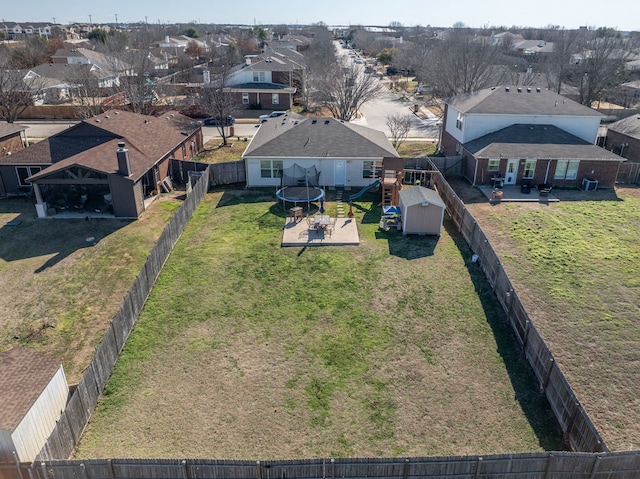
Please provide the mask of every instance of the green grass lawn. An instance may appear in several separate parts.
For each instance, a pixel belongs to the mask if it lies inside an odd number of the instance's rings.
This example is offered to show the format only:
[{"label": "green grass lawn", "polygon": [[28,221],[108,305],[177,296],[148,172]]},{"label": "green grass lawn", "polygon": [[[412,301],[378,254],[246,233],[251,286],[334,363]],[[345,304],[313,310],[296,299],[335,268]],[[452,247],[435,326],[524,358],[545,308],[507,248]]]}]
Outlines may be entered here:
[{"label": "green grass lawn", "polygon": [[612,450],[640,449],[640,402],[638,398],[640,381],[640,189],[618,189],[618,200],[584,201],[562,201],[556,204],[502,205],[487,212],[489,207],[482,204],[471,205],[471,210],[500,254],[504,264],[531,316],[586,410]]},{"label": "green grass lawn", "polygon": [[559,449],[558,427],[512,339],[493,294],[460,238],[447,227],[441,238],[411,237],[378,230],[379,209],[366,202],[354,205],[362,243],[356,247],[280,248],[280,241],[286,218],[270,192],[227,190],[207,195],[170,257],[121,356],[76,453],[76,457],[173,457],[290,458],[297,457],[462,454]]}]

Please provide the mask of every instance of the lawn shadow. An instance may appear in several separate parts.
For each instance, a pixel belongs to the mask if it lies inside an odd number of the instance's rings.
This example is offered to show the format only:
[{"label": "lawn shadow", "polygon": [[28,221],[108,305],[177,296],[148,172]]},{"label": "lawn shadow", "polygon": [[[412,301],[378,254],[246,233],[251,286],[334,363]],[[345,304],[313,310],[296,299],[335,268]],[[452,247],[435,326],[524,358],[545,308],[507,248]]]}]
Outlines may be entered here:
[{"label": "lawn shadow", "polygon": [[465,241],[451,221],[447,220],[444,227],[455,243],[465,260],[469,274],[482,305],[488,323],[492,330],[497,346],[497,350],[503,361],[514,391],[514,398],[519,404],[521,408],[538,439],[540,447],[547,451],[567,450],[563,445],[561,428],[553,413],[546,397],[539,389],[537,380],[520,347],[508,322],[506,314],[498,301],[479,264],[471,260],[472,253]]},{"label": "lawn shadow", "polygon": [[53,266],[77,250],[95,245],[101,240],[131,222],[131,220],[106,219],[37,219],[32,204],[25,205],[12,200],[2,200],[0,208],[0,213],[5,220],[0,227],[0,257],[8,262],[53,255],[33,272],[39,273]]},{"label": "lawn shadow", "polygon": [[402,232],[394,228],[390,228],[387,232],[381,229],[375,232],[376,239],[388,241],[389,253],[391,255],[409,260],[413,260],[430,256],[433,256],[439,237],[435,236],[407,235],[403,235]]}]

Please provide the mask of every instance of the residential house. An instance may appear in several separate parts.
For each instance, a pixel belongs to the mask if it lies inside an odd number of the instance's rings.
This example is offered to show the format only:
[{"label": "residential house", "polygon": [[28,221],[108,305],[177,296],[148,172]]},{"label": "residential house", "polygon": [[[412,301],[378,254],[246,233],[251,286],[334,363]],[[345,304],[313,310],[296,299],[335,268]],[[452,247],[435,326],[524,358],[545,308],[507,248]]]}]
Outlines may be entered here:
[{"label": "residential house", "polygon": [[42,96],[44,104],[54,103],[72,98],[74,89],[77,87],[77,83],[89,80],[94,81],[96,86],[103,89],[109,89],[119,84],[119,79],[117,75],[110,71],[106,71],[94,64],[71,64],[54,63],[39,65],[32,68],[26,73],[25,78],[33,79],[38,78],[43,84]]},{"label": "residential house", "polygon": [[144,211],[149,200],[162,189],[170,174],[170,159],[189,159],[201,151],[203,142],[200,123],[174,112],[168,112],[157,118],[123,111],[112,110],[86,120],[62,132],[14,154],[0,158],[0,181],[6,194],[33,193],[36,199],[36,210],[39,218],[67,211],[112,213],[115,217],[136,218]]},{"label": "residential house", "polygon": [[524,181],[535,184],[551,183],[557,186],[580,187],[584,178],[593,178],[599,181],[600,186],[613,187],[620,164],[624,159],[613,153],[595,145],[602,114],[548,90],[531,87],[500,86],[458,96],[446,100],[441,139],[441,150],[446,156],[460,155],[463,159],[463,175],[474,185],[491,184],[496,176],[503,178],[505,185],[520,184]]},{"label": "residential house", "polygon": [[640,114],[637,114],[608,125],[605,147],[625,158],[631,162],[640,163]]},{"label": "residential house", "polygon": [[296,164],[304,168],[315,167],[320,173],[318,184],[329,187],[360,188],[371,184],[379,178],[378,173],[382,167],[382,158],[398,158],[398,154],[383,132],[366,127],[330,118],[296,118],[289,114],[268,121],[262,124],[242,155],[246,165],[247,186],[280,186],[281,171]]},{"label": "residential house", "polygon": [[636,80],[634,81],[626,82],[620,85],[620,88],[623,101],[623,106],[630,107],[640,104],[640,80]]},{"label": "residential house", "polygon": [[287,110],[293,106],[293,96],[296,91],[294,80],[298,81],[303,67],[282,54],[266,55],[260,56],[246,56],[244,64],[233,69],[225,89],[235,97],[238,106],[244,108],[256,108],[278,110]]}]

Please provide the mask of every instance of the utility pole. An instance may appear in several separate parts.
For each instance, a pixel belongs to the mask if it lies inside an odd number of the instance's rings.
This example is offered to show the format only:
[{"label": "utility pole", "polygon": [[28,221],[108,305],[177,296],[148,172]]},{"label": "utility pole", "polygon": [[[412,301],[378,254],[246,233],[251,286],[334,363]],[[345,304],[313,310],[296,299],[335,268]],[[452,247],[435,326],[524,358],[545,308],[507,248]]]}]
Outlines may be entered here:
[{"label": "utility pole", "polygon": [[115,17],[115,22],[116,20],[115,26],[116,30],[118,27],[118,15],[116,12]]},{"label": "utility pole", "polygon": [[89,14],[90,26],[92,26],[92,16],[93,15]]},{"label": "utility pole", "polygon": [[56,24],[56,19],[57,18],[53,17],[53,23]]}]

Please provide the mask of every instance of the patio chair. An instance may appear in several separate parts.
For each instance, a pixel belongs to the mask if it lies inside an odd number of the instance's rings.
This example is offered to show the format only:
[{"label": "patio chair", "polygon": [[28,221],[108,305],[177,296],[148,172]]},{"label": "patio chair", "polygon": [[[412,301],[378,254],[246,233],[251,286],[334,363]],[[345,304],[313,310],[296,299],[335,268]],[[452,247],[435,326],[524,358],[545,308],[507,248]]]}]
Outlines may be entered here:
[{"label": "patio chair", "polygon": [[537,187],[539,191],[539,196],[544,197],[548,197],[549,194],[552,189],[552,184],[548,183],[542,183],[537,185]]}]

